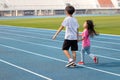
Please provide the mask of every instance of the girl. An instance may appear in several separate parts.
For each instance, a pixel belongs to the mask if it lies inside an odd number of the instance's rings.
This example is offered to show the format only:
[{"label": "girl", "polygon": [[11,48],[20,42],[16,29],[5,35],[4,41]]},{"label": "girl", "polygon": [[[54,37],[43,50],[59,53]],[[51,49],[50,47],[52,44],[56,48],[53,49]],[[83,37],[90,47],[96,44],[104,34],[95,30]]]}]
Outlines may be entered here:
[{"label": "girl", "polygon": [[82,65],[84,64],[84,56],[85,52],[92,58],[95,64],[99,63],[98,62],[98,58],[92,54],[90,52],[90,41],[89,37],[94,37],[94,35],[97,35],[96,31],[94,29],[94,25],[92,20],[86,20],[83,26],[84,28],[84,32],[83,30],[82,34],[78,35],[83,37],[82,38],[80,41],[82,41],[82,45],[81,54],[81,61],[77,63],[79,64]]}]

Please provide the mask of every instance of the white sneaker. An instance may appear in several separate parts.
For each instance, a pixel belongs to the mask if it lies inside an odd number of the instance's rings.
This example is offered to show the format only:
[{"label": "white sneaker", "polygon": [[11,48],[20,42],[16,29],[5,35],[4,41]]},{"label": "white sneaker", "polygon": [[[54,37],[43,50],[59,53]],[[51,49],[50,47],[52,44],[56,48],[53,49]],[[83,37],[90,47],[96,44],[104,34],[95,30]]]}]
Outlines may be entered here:
[{"label": "white sneaker", "polygon": [[71,65],[68,67],[75,68],[77,66],[75,63]]},{"label": "white sneaker", "polygon": [[73,65],[75,63],[72,61],[68,63],[65,67],[69,67]]}]

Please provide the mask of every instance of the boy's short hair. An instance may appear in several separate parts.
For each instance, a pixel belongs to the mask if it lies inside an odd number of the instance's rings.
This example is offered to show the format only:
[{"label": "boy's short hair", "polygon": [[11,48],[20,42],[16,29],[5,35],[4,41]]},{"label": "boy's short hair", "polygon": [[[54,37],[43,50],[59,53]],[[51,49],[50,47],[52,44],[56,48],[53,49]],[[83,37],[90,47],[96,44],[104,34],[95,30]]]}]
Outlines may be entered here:
[{"label": "boy's short hair", "polygon": [[65,10],[69,13],[68,14],[72,15],[75,11],[75,8],[72,6],[66,6]]}]

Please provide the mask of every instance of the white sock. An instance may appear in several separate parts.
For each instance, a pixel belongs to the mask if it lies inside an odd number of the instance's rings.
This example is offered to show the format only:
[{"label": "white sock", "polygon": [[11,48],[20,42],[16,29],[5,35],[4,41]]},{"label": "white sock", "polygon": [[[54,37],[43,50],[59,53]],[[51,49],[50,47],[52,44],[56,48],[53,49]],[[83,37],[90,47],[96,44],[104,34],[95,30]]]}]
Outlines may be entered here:
[{"label": "white sock", "polygon": [[74,60],[71,58],[69,58],[69,62],[72,62]]},{"label": "white sock", "polygon": [[84,62],[84,53],[81,53],[81,62]]},{"label": "white sock", "polygon": [[93,54],[89,54],[89,55],[93,60],[95,56]]}]

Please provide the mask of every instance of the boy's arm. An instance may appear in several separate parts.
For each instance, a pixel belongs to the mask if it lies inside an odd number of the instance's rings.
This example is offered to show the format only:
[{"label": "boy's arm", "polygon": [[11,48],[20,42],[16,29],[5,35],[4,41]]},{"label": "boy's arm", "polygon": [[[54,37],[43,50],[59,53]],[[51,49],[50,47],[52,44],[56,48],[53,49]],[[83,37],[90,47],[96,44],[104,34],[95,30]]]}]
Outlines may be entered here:
[{"label": "boy's arm", "polygon": [[77,39],[79,42],[79,27],[77,30]]},{"label": "boy's arm", "polygon": [[58,30],[54,35],[52,38],[54,41],[55,39],[59,33],[63,30],[64,26],[60,26]]}]

